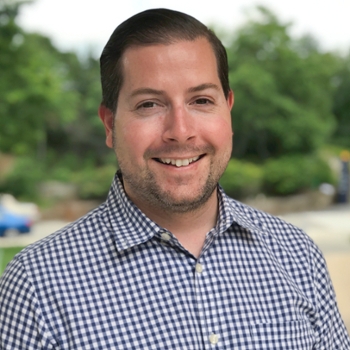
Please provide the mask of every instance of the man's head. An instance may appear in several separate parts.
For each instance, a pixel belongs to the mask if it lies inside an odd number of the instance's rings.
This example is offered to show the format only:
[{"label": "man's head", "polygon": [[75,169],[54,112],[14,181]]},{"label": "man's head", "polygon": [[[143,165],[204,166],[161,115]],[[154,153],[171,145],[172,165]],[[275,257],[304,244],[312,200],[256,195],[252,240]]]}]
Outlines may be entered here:
[{"label": "man's head", "polygon": [[151,218],[150,208],[155,212],[182,213],[196,210],[210,203],[215,206],[217,182],[225,169],[231,154],[232,144],[232,135],[230,111],[233,104],[233,94],[228,85],[226,53],[219,40],[202,24],[189,16],[168,10],[151,10],[132,17],[117,28],[107,45],[101,58],[101,66],[104,100],[99,109],[99,114],[105,126],[108,146],[114,149],[123,178],[124,189],[133,202]]},{"label": "man's head", "polygon": [[226,51],[221,42],[212,31],[203,24],[194,18],[184,13],[166,9],[152,9],[140,13],[128,19],[118,26],[112,34],[103,51],[100,60],[100,67],[103,99],[102,104],[114,113],[117,107],[120,89],[123,83],[123,71],[121,62],[123,55],[127,49],[133,46],[146,46],[158,44],[168,45],[178,41],[193,41],[200,37],[206,38],[210,44],[216,57],[218,74],[226,99],[230,90],[228,78],[228,67]]}]

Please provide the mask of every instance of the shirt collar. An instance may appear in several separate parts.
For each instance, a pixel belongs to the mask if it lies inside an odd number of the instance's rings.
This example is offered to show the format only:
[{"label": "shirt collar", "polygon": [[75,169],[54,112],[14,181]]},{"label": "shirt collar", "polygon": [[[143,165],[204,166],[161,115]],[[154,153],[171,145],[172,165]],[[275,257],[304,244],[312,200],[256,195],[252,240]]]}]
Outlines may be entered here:
[{"label": "shirt collar", "polygon": [[219,192],[222,197],[222,213],[220,217],[222,221],[222,226],[227,229],[234,223],[252,232],[256,232],[259,234],[267,234],[267,229],[264,218],[267,214],[260,211],[242,203],[229,197],[225,194],[223,189],[219,185]]},{"label": "shirt collar", "polygon": [[155,234],[161,230],[161,227],[150,219],[128,198],[124,190],[123,185],[118,173],[115,176],[107,198],[107,214],[109,225],[113,231],[116,244],[118,250],[124,250],[136,245],[141,244],[152,238]]},{"label": "shirt collar", "polygon": [[[110,226],[113,232],[116,244],[118,250],[125,250],[131,247],[145,242],[164,231],[164,229],[146,216],[127,196],[124,190],[121,178],[117,172],[114,178],[107,200],[107,215]],[[254,231],[261,230],[260,222],[252,209],[239,202],[238,202],[227,196],[222,188],[218,184],[219,215],[216,227],[217,234],[227,231],[231,227],[233,223],[236,223],[244,228]]]}]

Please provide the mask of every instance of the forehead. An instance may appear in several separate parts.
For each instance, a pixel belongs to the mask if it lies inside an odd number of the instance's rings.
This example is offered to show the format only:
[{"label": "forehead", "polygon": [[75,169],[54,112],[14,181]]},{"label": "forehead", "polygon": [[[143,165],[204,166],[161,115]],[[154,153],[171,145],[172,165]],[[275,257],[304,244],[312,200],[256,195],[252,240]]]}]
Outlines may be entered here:
[{"label": "forehead", "polygon": [[192,41],[181,40],[173,42],[169,44],[157,44],[138,46],[135,45],[128,48],[123,54],[121,62],[121,66],[124,82],[130,75],[141,80],[145,76],[151,77],[153,73],[154,78],[160,74],[169,74],[169,71],[175,70],[185,75],[186,69],[189,73],[204,75],[213,74],[218,78],[218,70],[216,57],[212,46],[208,40],[204,37],[200,37]]},{"label": "forehead", "polygon": [[193,39],[187,39],[179,37],[175,34],[170,33],[168,37],[165,36],[155,40],[151,43],[141,43],[143,42],[138,43],[137,41],[133,41],[126,45],[122,53],[121,58],[123,58],[126,54],[128,52],[135,49],[140,49],[150,47],[156,49],[163,46],[167,46],[172,47],[170,46],[176,45],[180,43],[193,43],[200,42],[205,43],[214,51],[214,46],[209,39],[209,38],[203,35],[198,36]]}]

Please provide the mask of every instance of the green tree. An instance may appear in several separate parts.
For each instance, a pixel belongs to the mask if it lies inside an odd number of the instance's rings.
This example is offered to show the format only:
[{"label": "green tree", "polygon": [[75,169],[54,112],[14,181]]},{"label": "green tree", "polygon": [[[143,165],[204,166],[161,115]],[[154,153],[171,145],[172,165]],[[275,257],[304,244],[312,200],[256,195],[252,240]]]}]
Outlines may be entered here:
[{"label": "green tree", "polygon": [[333,136],[333,141],[339,145],[343,147],[350,148],[350,52],[348,56],[343,59],[341,63],[341,67],[337,73],[334,78],[336,89],[334,95],[333,106],[333,110],[336,117],[337,123],[337,127]]},{"label": "green tree", "polygon": [[73,54],[66,57],[68,66],[70,70],[69,74],[71,78],[72,87],[78,95],[78,106],[75,117],[72,121],[64,125],[59,125],[55,128],[50,130],[50,134],[49,147],[55,150],[59,150],[63,152],[75,153],[77,160],[88,158],[96,164],[100,164],[104,162],[106,153],[105,138],[105,133],[103,125],[99,119],[97,111],[101,98],[101,91],[99,75],[99,62],[90,54],[86,57],[80,60]]},{"label": "green tree", "polygon": [[58,124],[65,124],[74,119],[76,111],[78,98],[77,94],[72,88],[68,74],[69,70],[62,58],[66,55],[61,53],[51,44],[49,39],[38,34],[27,34],[17,25],[15,21],[21,6],[26,2],[6,2],[0,9],[0,70],[1,74],[0,87],[1,102],[0,107],[0,126],[1,130],[0,151],[16,154],[37,154],[39,158],[44,158],[46,153],[48,129]]},{"label": "green tree", "polygon": [[235,132],[233,155],[238,157],[249,156],[264,159],[271,157],[278,157],[287,153],[305,153],[313,152],[328,140],[335,126],[335,120],[331,110],[332,106],[332,89],[331,78],[336,68],[337,59],[334,55],[320,52],[315,41],[310,36],[297,40],[288,35],[290,24],[281,24],[273,13],[265,8],[259,6],[258,11],[259,19],[251,20],[238,31],[234,39],[228,47],[231,86],[235,93],[235,105],[232,113],[233,125]]}]

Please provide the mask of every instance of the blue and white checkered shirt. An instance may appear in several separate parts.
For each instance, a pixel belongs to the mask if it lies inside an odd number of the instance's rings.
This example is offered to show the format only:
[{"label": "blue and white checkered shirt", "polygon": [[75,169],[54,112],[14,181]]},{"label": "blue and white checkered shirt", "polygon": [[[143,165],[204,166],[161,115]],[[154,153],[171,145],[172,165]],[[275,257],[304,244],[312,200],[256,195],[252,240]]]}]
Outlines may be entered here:
[{"label": "blue and white checkered shirt", "polygon": [[125,195],[122,185],[116,175],[106,203],[74,223],[23,250],[9,265],[0,282],[0,346],[1,350],[78,349],[176,349],[187,350],[219,349],[318,350],[350,349],[350,340],[337,308],[333,290],[324,260],[318,248],[301,230],[277,218],[244,205],[228,197],[219,189],[220,212],[217,224],[207,235],[203,249],[198,259],[181,246],[175,236],[146,217]]}]

